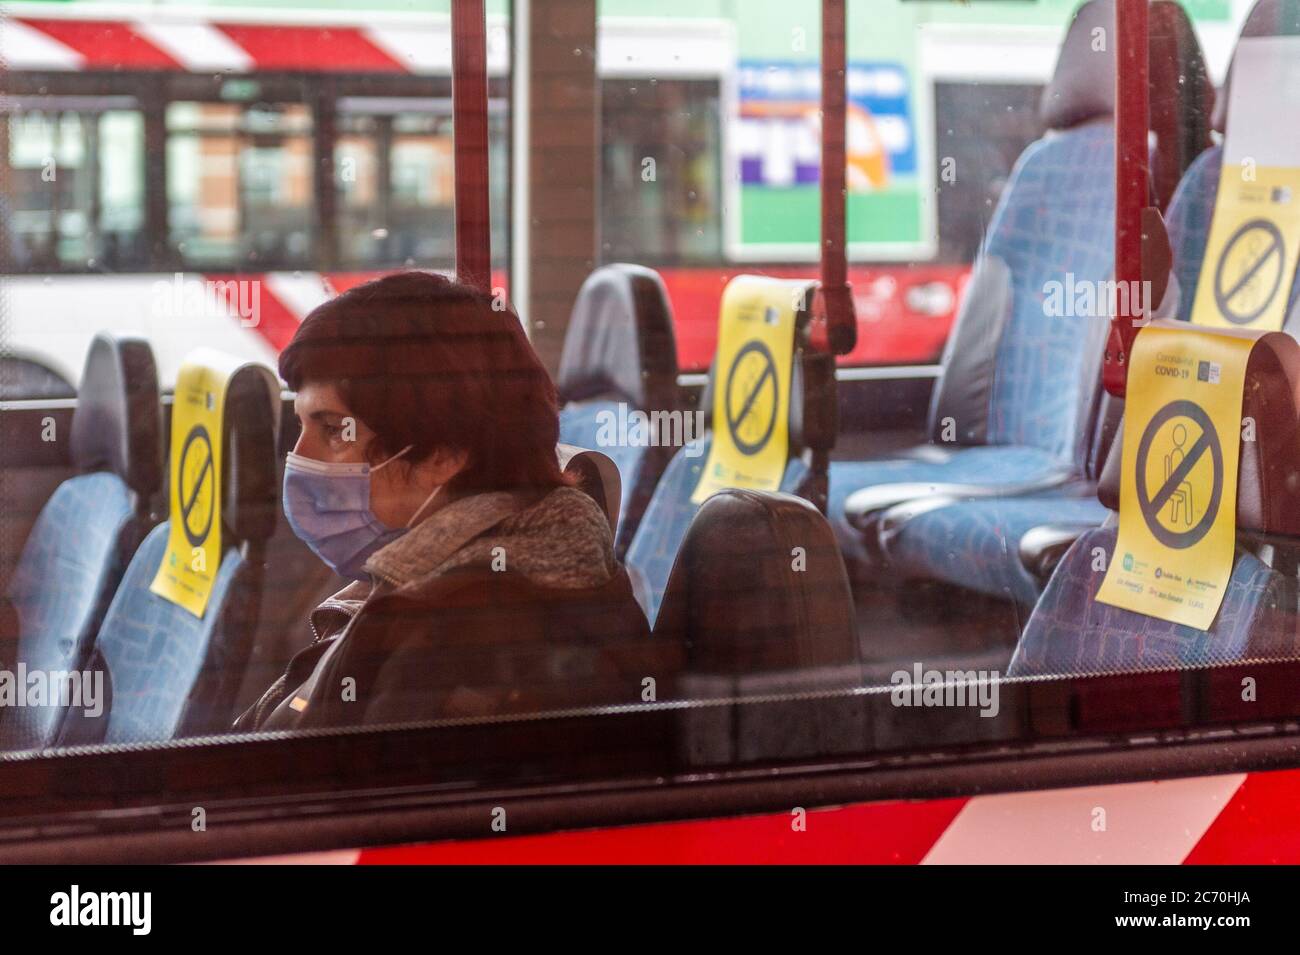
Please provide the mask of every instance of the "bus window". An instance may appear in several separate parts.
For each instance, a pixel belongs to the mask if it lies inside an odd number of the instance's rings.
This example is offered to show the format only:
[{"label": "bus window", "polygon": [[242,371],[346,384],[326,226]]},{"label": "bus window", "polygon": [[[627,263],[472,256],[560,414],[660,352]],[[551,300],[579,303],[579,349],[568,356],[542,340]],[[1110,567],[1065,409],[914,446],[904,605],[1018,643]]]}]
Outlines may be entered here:
[{"label": "bus window", "polygon": [[715,263],[722,254],[722,168],[719,86],[714,82],[641,78],[628,80],[605,80],[602,85],[602,182],[601,203],[602,255],[608,261],[636,261],[648,263]]},{"label": "bus window", "polygon": [[186,266],[206,268],[256,267],[268,264],[280,267],[307,266],[312,252],[312,120],[307,106],[299,104],[261,104],[254,106],[176,101],[167,107],[168,211],[169,242]]},{"label": "bus window", "polygon": [[385,144],[391,136],[391,122],[384,118],[344,116],[340,124],[339,134],[336,144],[335,163],[338,170],[339,220],[342,239],[340,254],[346,264],[354,261],[369,262],[385,257],[382,252],[391,236],[386,211],[390,196],[387,186],[387,170],[380,157],[386,154]]},{"label": "bus window", "polygon": [[[704,371],[712,360],[721,290],[730,278],[748,271],[795,279],[814,275],[819,243],[820,78],[813,44],[771,44],[767,30],[803,36],[802,13],[773,7],[764,11],[765,30],[729,30],[724,23],[710,40],[705,24],[694,25],[693,42],[666,49],[655,70],[633,70],[623,59],[653,61],[658,34],[641,31],[635,44],[619,45],[619,16],[609,16],[605,29],[619,55],[611,51],[601,86],[601,261],[644,263],[661,272],[674,310],[679,362],[684,371]],[[1021,150],[1041,134],[1036,99],[1049,74],[1059,34],[1037,27],[1026,35],[1023,66],[985,69],[967,54],[979,42],[940,10],[933,15],[943,28],[935,45],[917,29],[919,57],[900,56],[890,42],[875,41],[867,31],[850,30],[846,122],[849,277],[859,326],[855,350],[838,358],[839,366],[924,365],[938,363],[1000,190]],[[931,28],[930,15],[903,6],[895,20],[906,29]],[[650,5],[634,2],[619,5],[620,15],[651,14]]]},{"label": "bus window", "polygon": [[[1300,348],[1287,334],[1269,336],[1248,368],[1238,352],[1132,378],[1123,409],[1101,383],[1116,276],[1117,160],[1140,166],[1147,130],[1120,138],[1092,28],[1112,0],[1001,7],[853,0],[845,70],[845,241],[822,242],[821,199],[838,197],[838,164],[823,162],[822,66],[807,3],[703,4],[707,17],[635,0],[606,0],[561,43],[536,11],[489,60],[487,188],[493,274],[452,281],[484,224],[458,181],[448,18],[423,12],[347,13],[268,9],[251,25],[196,7],[184,25],[228,65],[85,62],[59,73],[50,44],[109,29],[70,10],[6,80],[4,210],[12,247],[0,344],[0,466],[16,504],[0,538],[0,592],[19,620],[0,619],[0,855],[14,772],[67,760],[59,787],[184,781],[190,774],[79,773],[96,744],[188,754],[220,748],[234,790],[285,805],[328,769],[357,793],[378,782],[347,777],[396,758],[424,759],[386,791],[428,786],[453,799],[517,787],[678,786],[684,781],[814,780],[810,798],[835,799],[820,778],[984,761],[994,784],[1036,785],[1026,768],[1159,737],[1295,715],[1269,668],[1295,660],[1300,489],[1290,486],[1300,421],[1293,381]],[[1178,137],[1182,157],[1157,133],[1151,155],[1183,179],[1167,219],[1186,320],[1200,279],[1235,265],[1241,274],[1203,300],[1251,298],[1278,270],[1268,242],[1240,261],[1206,253],[1232,136]],[[1095,598],[1112,569],[1179,597],[1188,559],[1127,536],[1148,526],[1179,542],[1205,524],[1225,553],[1217,624]],[[30,673],[74,675],[95,695],[33,723],[4,702],[19,663]],[[1151,39],[1184,49],[1188,78],[1202,67],[1196,21],[1169,0],[1154,0]],[[276,790],[256,779],[270,753],[338,738],[367,759],[283,760]],[[858,344],[826,313],[848,298],[817,292],[846,263]],[[1181,407],[1222,378],[1242,404],[1215,403],[1214,432]],[[1210,333],[1170,322],[1143,328],[1146,343]],[[176,24],[138,11],[160,44]],[[1259,681],[1258,705],[1240,694],[1241,676]]]},{"label": "bus window", "polygon": [[977,84],[937,81],[934,86],[936,143],[939,155],[953,159],[953,167],[963,174],[945,179],[942,167],[935,169],[938,219],[938,258],[946,262],[973,263],[1001,192],[1018,156],[1042,131],[1036,108],[1042,91],[1041,85],[986,83]]},{"label": "bus window", "polygon": [[36,97],[11,99],[5,124],[9,186],[8,232],[14,266],[27,269],[116,271],[138,266],[144,254],[143,235],[144,204],[142,115],[128,98],[83,97]]},{"label": "bus window", "polygon": [[[368,96],[340,98],[338,128],[334,155],[338,204],[339,261],[344,269],[389,268],[424,263],[450,268],[454,262],[454,193],[451,103],[445,98],[425,100]],[[494,257],[505,261],[508,166],[504,101],[492,99],[489,106],[490,179]]]}]

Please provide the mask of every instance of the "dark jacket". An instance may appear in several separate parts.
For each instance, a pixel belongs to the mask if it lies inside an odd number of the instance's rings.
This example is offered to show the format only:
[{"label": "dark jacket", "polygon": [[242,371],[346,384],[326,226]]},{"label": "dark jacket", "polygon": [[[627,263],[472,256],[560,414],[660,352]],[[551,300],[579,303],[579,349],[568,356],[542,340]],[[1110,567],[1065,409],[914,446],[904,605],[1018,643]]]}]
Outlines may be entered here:
[{"label": "dark jacket", "polygon": [[375,584],[351,584],[322,603],[310,616],[315,641],[295,656],[284,675],[234,725],[238,730],[388,723],[540,711],[584,705],[641,702],[644,678],[662,679],[671,661],[661,661],[625,572],[613,556],[612,535],[603,511],[585,493],[565,486],[542,495],[495,492],[460,498],[444,505],[402,537],[373,554],[365,566]]}]

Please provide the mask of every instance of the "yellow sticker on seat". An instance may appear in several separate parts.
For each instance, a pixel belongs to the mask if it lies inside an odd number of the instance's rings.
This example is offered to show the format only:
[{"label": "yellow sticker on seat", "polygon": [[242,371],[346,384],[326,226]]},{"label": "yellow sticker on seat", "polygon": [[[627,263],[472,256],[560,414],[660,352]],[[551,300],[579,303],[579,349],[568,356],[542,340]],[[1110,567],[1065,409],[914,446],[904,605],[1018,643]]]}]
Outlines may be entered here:
[{"label": "yellow sticker on seat", "polygon": [[1140,330],[1132,350],[1122,449],[1119,525],[1115,550],[1096,598],[1099,602],[1208,631],[1221,605],[1233,567],[1236,538],[1236,501],[1245,372],[1256,337],[1155,325]]},{"label": "yellow sticker on seat", "polygon": [[1287,167],[1247,167],[1224,163],[1217,198],[1190,321],[1199,325],[1280,331],[1286,318],[1289,295],[1300,249],[1300,169]]},{"label": "yellow sticker on seat", "polygon": [[1264,330],[1281,330],[1286,318],[1300,244],[1300,126],[1278,118],[1292,116],[1300,106],[1300,77],[1295,66],[1300,55],[1300,36],[1244,37],[1239,42],[1227,91],[1227,120],[1218,190],[1190,320],[1199,325]]},{"label": "yellow sticker on seat", "polygon": [[172,416],[169,469],[169,533],[166,553],[150,587],[151,592],[178,605],[200,618],[205,612],[221,561],[222,444],[225,395],[230,379],[243,362],[205,348],[190,355],[178,372]]},{"label": "yellow sticker on seat", "polygon": [[801,309],[806,310],[812,287],[811,283],[754,276],[738,276],[728,284],[721,303],[713,401],[713,437],[710,451],[691,501],[699,504],[718,491],[727,488],[778,490],[789,458],[789,412],[796,318]]}]

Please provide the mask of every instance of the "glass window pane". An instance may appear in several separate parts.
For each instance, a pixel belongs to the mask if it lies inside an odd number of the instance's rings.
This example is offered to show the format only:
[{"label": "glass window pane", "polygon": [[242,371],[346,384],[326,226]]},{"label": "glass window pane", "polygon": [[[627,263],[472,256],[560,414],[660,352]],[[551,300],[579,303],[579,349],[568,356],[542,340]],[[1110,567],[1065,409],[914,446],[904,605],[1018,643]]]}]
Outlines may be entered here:
[{"label": "glass window pane", "polygon": [[[381,268],[420,264],[450,269],[454,267],[454,164],[451,110],[449,101],[407,102],[399,98],[349,97],[340,104],[339,133],[335,146],[336,185],[339,204],[339,236],[341,264],[346,268]],[[507,127],[503,104],[494,98],[489,105],[489,179],[493,259],[497,268],[504,267],[508,254],[508,193],[509,181]]]},{"label": "glass window pane", "polygon": [[56,110],[18,110],[7,115],[8,159],[12,207],[6,217],[15,267],[63,270],[118,270],[138,264],[144,253],[143,230],[144,205],[143,122],[140,112],[99,107],[92,97]]},{"label": "glass window pane", "polygon": [[305,265],[310,259],[314,224],[311,119],[307,106],[300,104],[247,106],[230,104],[172,103],[167,112],[169,238],[183,262],[199,267],[281,268]]},{"label": "glass window pane", "polygon": [[603,82],[602,86],[602,251],[604,260],[673,264],[716,261],[722,253],[722,201],[719,88],[715,83],[693,81],[663,81],[649,78]]},{"label": "glass window pane", "polygon": [[[409,784],[461,798],[480,786],[664,785],[708,773],[745,785],[784,773],[854,773],[981,760],[1019,785],[1026,751],[1070,758],[1207,730],[1294,732],[1295,696],[1267,683],[1300,655],[1295,609],[1300,567],[1295,322],[1300,288],[1266,243],[1224,299],[1274,276],[1289,305],[1243,393],[1236,515],[1227,511],[1225,609],[1204,631],[1097,600],[1097,581],[1116,566],[1174,594],[1183,559],[1119,546],[1121,532],[1165,506],[1174,525],[1233,492],[1193,475],[1203,443],[1184,425],[1141,474],[1168,493],[1135,515],[1105,467],[1134,446],[1135,399],[1185,379],[1128,370],[1126,405],[1103,392],[1117,213],[1115,163],[1150,158],[1150,202],[1165,217],[1174,263],[1145,262],[1174,331],[1196,338],[1198,289],[1232,263],[1209,240],[1222,209],[1289,209],[1300,184],[1239,179],[1228,126],[1211,131],[1209,85],[1224,86],[1242,4],[1152,5],[1151,64],[1151,124],[1123,151],[1108,98],[1112,32],[1069,29],[1075,0],[965,4],[851,0],[845,81],[847,268],[858,342],[835,356],[819,294],[824,129],[816,2],[600,0],[596,16],[512,28],[507,0],[489,0],[488,176],[493,298],[445,281],[456,269],[456,164],[447,10],[345,9],[267,7],[246,23],[194,7],[183,24],[143,8],[112,24],[67,6],[57,18],[26,18],[0,100],[4,230],[10,251],[0,352],[3,475],[15,501],[0,541],[0,594],[18,609],[17,638],[0,631],[0,697],[9,660],[65,659],[106,676],[105,712],[63,707],[38,739],[0,704],[0,750],[98,743],[167,745],[206,734],[363,728],[377,764],[394,753],[392,726],[420,722],[446,732]],[[80,376],[95,335],[121,329],[147,343],[159,375],[129,393]],[[227,574],[228,590],[204,611],[152,586],[158,575]],[[243,371],[238,388],[178,385],[179,369],[204,347]],[[122,460],[123,446],[167,469],[150,487]],[[182,33],[211,41],[203,50],[156,53]],[[224,508],[215,539],[186,521]],[[77,37],[102,37],[104,47],[55,56]],[[1208,358],[1194,377],[1206,386],[1225,369]],[[1234,406],[1217,431],[1238,447]],[[125,408],[145,416],[113,435]],[[151,367],[135,340],[131,371]],[[526,275],[507,276],[513,244]]]}]

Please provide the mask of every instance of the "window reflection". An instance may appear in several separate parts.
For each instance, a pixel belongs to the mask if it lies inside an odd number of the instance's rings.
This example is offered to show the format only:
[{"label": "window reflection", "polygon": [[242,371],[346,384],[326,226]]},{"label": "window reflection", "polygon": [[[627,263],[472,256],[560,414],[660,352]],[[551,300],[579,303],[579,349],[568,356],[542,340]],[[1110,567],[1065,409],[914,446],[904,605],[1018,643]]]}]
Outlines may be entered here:
[{"label": "window reflection", "polygon": [[313,192],[311,114],[302,104],[265,104],[254,106],[176,101],[166,111],[168,163],[168,219],[170,243],[185,264],[201,267],[259,266],[268,263],[287,266],[308,264],[312,253]]},{"label": "window reflection", "polygon": [[140,264],[144,254],[143,232],[144,204],[142,115],[119,97],[19,98],[9,101],[4,126],[9,174],[7,225],[15,266],[30,268],[113,270]]}]

